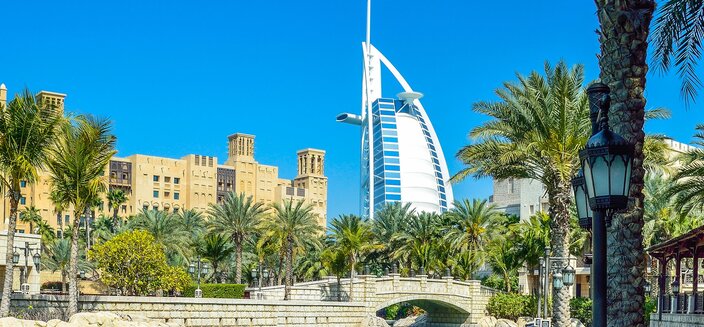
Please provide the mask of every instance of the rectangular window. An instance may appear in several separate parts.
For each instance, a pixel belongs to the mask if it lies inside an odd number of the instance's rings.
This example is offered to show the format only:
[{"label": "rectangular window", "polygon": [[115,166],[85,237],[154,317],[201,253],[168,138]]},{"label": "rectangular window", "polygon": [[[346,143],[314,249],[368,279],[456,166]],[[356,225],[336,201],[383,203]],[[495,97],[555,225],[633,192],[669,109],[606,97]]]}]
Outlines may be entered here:
[{"label": "rectangular window", "polygon": [[401,191],[399,187],[386,187],[386,192],[389,193],[400,193]]},{"label": "rectangular window", "polygon": [[173,200],[179,200],[180,198],[180,194],[178,192],[174,192],[173,198],[175,199]]},{"label": "rectangular window", "polygon": [[153,196],[154,198],[158,198],[159,196],[159,192],[158,190],[154,190],[153,192]]},{"label": "rectangular window", "polygon": [[400,180],[391,179],[387,179],[389,180],[386,180],[386,185],[393,185],[397,186],[400,185]]},{"label": "rectangular window", "polygon": [[398,143],[398,138],[396,137],[383,137],[383,141],[386,142],[391,142]]},{"label": "rectangular window", "polygon": [[57,225],[60,225],[61,223],[61,217],[59,216],[57,216]]},{"label": "rectangular window", "polygon": [[388,156],[393,157],[397,157],[399,156],[399,152],[397,151],[384,151],[383,153],[385,157]]},{"label": "rectangular window", "polygon": [[400,173],[394,172],[386,172],[385,175],[386,178],[400,178]]},{"label": "rectangular window", "polygon": [[164,193],[164,197],[168,199],[170,195],[170,192],[165,191]]},{"label": "rectangular window", "polygon": [[400,163],[399,158],[385,158],[384,162],[388,164],[398,164]]},{"label": "rectangular window", "polygon": [[395,117],[382,116],[381,119],[382,122],[387,122],[394,123],[396,122]]},{"label": "rectangular window", "polygon": [[25,205],[26,203],[26,199],[25,197],[21,197],[20,200],[20,202],[18,202],[22,205]]},{"label": "rectangular window", "polygon": [[176,177],[174,177],[173,184],[179,184],[180,182],[180,178]]},{"label": "rectangular window", "polygon": [[27,186],[27,181],[22,180],[21,182],[20,180],[20,187],[24,188],[25,187]]},{"label": "rectangular window", "polygon": [[65,215],[65,225],[68,225],[70,222],[70,215]]},{"label": "rectangular window", "polygon": [[401,195],[399,194],[387,194],[386,196],[386,200],[393,200],[400,201],[401,199]]},{"label": "rectangular window", "polygon": [[382,129],[383,128],[390,129],[396,129],[396,124],[381,124]]},{"label": "rectangular window", "polygon": [[165,183],[170,183],[171,181],[171,177],[165,177],[164,180]]},{"label": "rectangular window", "polygon": [[155,182],[159,182],[159,177],[158,175],[154,175],[153,177],[153,181]]},{"label": "rectangular window", "polygon": [[384,149],[391,150],[397,150],[399,149],[399,145],[397,144],[385,144],[384,147]]},{"label": "rectangular window", "polygon": [[400,171],[400,166],[394,165],[386,165],[385,168],[385,170],[390,171]]}]

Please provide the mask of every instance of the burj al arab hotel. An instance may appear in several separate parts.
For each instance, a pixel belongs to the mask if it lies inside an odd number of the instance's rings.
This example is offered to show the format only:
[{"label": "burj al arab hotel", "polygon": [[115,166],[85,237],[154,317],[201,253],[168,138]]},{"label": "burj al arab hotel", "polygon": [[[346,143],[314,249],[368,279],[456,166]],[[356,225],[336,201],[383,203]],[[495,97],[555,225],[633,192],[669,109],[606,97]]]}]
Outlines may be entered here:
[{"label": "burj al arab hotel", "polygon": [[[344,113],[337,115],[337,121],[361,126],[361,214],[373,219],[375,211],[379,210],[385,203],[394,202],[408,203],[418,212],[431,212],[440,213],[446,211],[453,201],[452,189],[448,182],[450,176],[439,140],[431,122],[420,100],[422,94],[415,91],[386,57],[370,43],[371,0],[367,2],[367,25],[366,42],[362,43],[364,64],[363,69],[362,98],[361,114]],[[402,88],[396,99],[382,96],[381,65],[390,71]]]}]

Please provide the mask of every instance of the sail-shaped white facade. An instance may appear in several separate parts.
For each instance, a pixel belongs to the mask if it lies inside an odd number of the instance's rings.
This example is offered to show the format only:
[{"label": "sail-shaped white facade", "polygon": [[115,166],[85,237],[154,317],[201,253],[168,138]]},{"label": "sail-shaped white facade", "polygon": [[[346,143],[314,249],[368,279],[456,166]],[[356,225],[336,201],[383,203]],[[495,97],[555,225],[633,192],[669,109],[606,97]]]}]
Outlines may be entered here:
[{"label": "sail-shaped white facade", "polygon": [[[399,72],[382,53],[370,43],[368,33],[367,42],[363,42],[364,72],[362,91],[362,109],[360,115],[344,113],[337,116],[338,121],[360,126],[361,130],[361,210],[363,215],[373,219],[375,211],[379,210],[385,203],[392,202],[410,203],[412,208],[420,212],[444,212],[450,207],[453,200],[452,189],[448,182],[450,176],[441,146],[432,124],[420,100],[421,94],[414,91]],[[381,66],[389,70],[404,90],[398,94],[398,99],[384,98],[381,91]]]}]

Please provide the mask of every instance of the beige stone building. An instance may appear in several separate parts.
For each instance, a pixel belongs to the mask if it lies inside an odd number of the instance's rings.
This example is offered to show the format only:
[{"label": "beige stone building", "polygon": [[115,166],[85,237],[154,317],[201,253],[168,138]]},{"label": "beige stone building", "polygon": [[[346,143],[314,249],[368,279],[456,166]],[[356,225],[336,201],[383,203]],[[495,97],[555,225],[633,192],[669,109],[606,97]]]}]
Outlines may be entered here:
[{"label": "beige stone building", "polygon": [[[326,227],[327,211],[327,178],[324,174],[325,150],[305,149],[297,152],[298,174],[292,179],[279,178],[278,166],[260,164],[255,159],[254,135],[236,133],[228,137],[228,158],[220,164],[217,157],[197,154],[190,154],[178,159],[137,154],[126,157],[113,157],[106,169],[105,177],[110,189],[122,189],[127,193],[128,201],[119,210],[119,216],[126,217],[137,214],[143,208],[161,210],[174,213],[187,209],[205,211],[211,203],[217,203],[229,192],[243,193],[266,204],[280,202],[285,199],[302,200],[312,205],[322,227]],[[21,182],[22,194],[19,211],[30,206],[36,207],[44,219],[55,228],[62,224],[66,226],[72,222],[73,213],[70,207],[58,213],[50,198],[51,188],[48,172],[40,172],[38,180],[34,183]],[[65,94],[42,91],[35,96],[54,105],[55,109],[63,113]],[[3,223],[0,230],[6,229],[9,216],[9,202],[7,196],[3,196],[0,205]],[[112,210],[105,199],[93,209],[97,215],[103,214],[111,216]],[[0,103],[6,103],[7,89],[3,84],[0,88]],[[18,221],[18,233],[30,233],[29,226]]]}]

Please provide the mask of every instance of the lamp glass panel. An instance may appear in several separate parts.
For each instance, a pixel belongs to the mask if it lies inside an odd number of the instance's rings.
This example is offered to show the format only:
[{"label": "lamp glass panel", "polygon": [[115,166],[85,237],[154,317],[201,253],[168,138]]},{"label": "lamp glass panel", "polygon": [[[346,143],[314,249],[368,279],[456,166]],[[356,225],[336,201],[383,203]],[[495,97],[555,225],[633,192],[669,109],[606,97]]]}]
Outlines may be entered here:
[{"label": "lamp glass panel", "polygon": [[586,195],[584,191],[584,186],[580,186],[575,188],[575,202],[577,210],[578,216],[580,218],[587,217],[587,215],[588,205]]},{"label": "lamp glass panel", "polygon": [[553,277],[553,288],[558,290],[562,288],[563,286],[563,281],[562,277]]},{"label": "lamp glass panel", "polygon": [[595,159],[591,167],[591,171],[593,178],[594,188],[595,192],[589,195],[595,197],[608,196],[610,192],[609,187],[609,165],[607,161],[608,156],[600,156]]},{"label": "lamp glass panel", "polygon": [[563,274],[563,281],[564,285],[570,286],[574,284],[574,280],[575,276],[574,271],[565,271]]},{"label": "lamp glass panel", "polygon": [[624,187],[624,195],[628,195],[629,194],[631,177],[632,171],[632,163],[633,161],[631,156],[626,162],[626,172],[625,176],[626,180]]},{"label": "lamp glass panel", "polygon": [[625,178],[627,171],[626,163],[621,155],[615,156],[610,156],[612,161],[610,169],[611,179],[610,181],[611,185],[611,195],[615,195],[617,196],[624,195]]},{"label": "lamp glass panel", "polygon": [[589,160],[587,157],[583,162],[583,166],[582,164],[584,175],[587,194],[588,197],[592,197],[594,193],[594,182],[592,174],[591,165],[589,164]]}]

